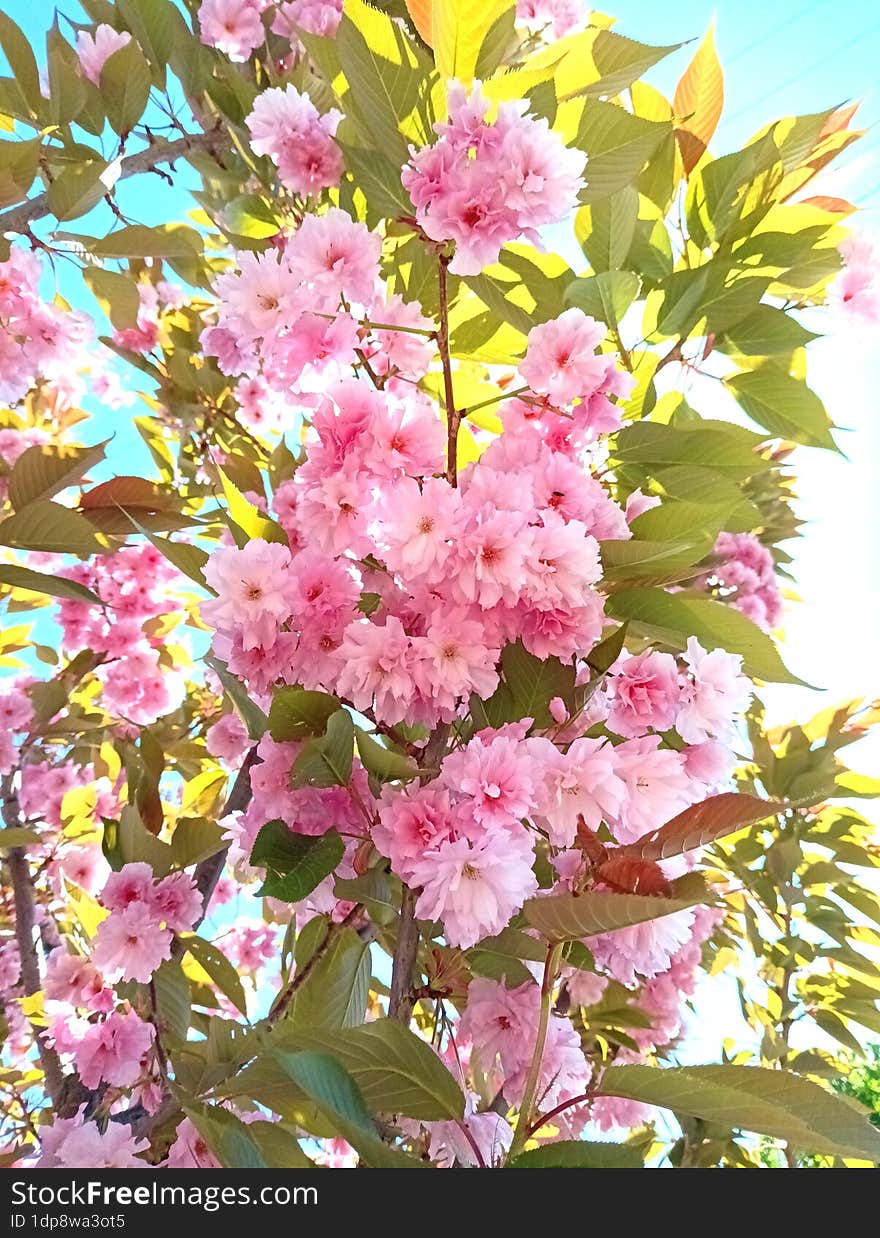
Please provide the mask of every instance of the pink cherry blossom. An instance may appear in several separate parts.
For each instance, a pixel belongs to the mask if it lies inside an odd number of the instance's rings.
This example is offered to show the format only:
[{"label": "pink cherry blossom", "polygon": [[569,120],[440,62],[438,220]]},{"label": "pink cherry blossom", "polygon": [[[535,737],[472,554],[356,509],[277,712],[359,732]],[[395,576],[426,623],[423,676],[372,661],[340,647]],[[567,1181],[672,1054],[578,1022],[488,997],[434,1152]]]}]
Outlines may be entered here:
[{"label": "pink cherry blossom", "polygon": [[251,146],[257,154],[269,156],[278,168],[279,178],[285,187],[306,198],[338,183],[342,170],[342,155],[333,138],[342,115],[334,108],[321,116],[308,95],[300,92],[291,83],[284,87],[271,87],[258,95],[246,122],[251,135]]},{"label": "pink cherry blossom", "polygon": [[135,1083],[141,1072],[143,1059],[149,1051],[154,1034],[152,1025],[141,1020],[133,1010],[122,1013],[112,1013],[102,1021],[90,1024],[74,1050],[74,1058],[79,1076],[86,1087],[95,1088],[102,1082],[117,1087],[127,1087]]},{"label": "pink cherry blossom", "polygon": [[611,706],[608,717],[608,727],[617,734],[629,738],[643,737],[649,730],[662,731],[669,730],[674,725],[681,698],[681,689],[678,670],[674,658],[670,655],[648,649],[641,654],[620,659],[613,669],[611,677]]},{"label": "pink cherry blossom", "polygon": [[686,742],[696,744],[712,738],[726,740],[732,736],[737,718],[747,707],[751,694],[751,684],[742,671],[742,657],[719,649],[707,653],[695,637],[688,639],[687,650],[684,659],[689,668],[675,725],[678,732]]},{"label": "pink cherry blossom", "polygon": [[126,31],[117,32],[109,25],[102,23],[96,26],[93,34],[86,31],[78,31],[76,38],[76,48],[83,74],[97,87],[100,83],[101,72],[107,60],[117,51],[131,42],[131,34]]},{"label": "pink cherry blossom", "polygon": [[537,813],[546,824],[552,842],[558,846],[570,846],[575,838],[579,815],[595,831],[603,820],[616,819],[626,801],[625,786],[618,773],[615,749],[603,739],[583,737],[575,740],[564,754],[547,741],[533,741],[533,746],[541,745],[543,779],[538,798]]},{"label": "pink cherry blossom", "polygon": [[138,1159],[138,1154],[148,1150],[149,1140],[134,1137],[128,1126],[120,1123],[108,1122],[103,1130],[93,1121],[84,1121],[84,1105],[74,1118],[55,1118],[52,1123],[39,1128],[41,1154],[35,1168],[50,1169],[130,1169],[149,1168],[146,1161]]},{"label": "pink cherry blossom", "polygon": [[99,924],[95,938],[92,958],[95,964],[108,976],[147,983],[161,963],[170,957],[172,934],[169,929],[161,927],[152,909],[144,903],[134,902],[123,910],[113,912]]},{"label": "pink cherry blossom", "polygon": [[526,356],[520,365],[520,372],[525,382],[537,393],[545,396],[557,405],[568,405],[579,399],[586,399],[603,384],[608,368],[608,358],[595,354],[604,339],[605,327],[574,306],[555,319],[532,328],[528,335]]},{"label": "pink cherry blossom", "polygon": [[533,843],[526,831],[492,831],[474,843],[465,838],[442,843],[436,852],[415,864],[413,871],[412,883],[423,888],[415,907],[418,918],[441,920],[449,944],[465,949],[476,943],[480,938],[500,932],[523,903],[538,887],[533,871]]},{"label": "pink cherry blossom", "polygon": [[206,581],[216,590],[218,597],[202,604],[202,614],[218,627],[239,633],[245,650],[257,647],[271,648],[277,636],[280,623],[289,615],[289,602],[287,597],[288,573],[291,563],[290,551],[284,546],[255,538],[242,549],[231,547],[220,548],[212,557],[205,568]]}]

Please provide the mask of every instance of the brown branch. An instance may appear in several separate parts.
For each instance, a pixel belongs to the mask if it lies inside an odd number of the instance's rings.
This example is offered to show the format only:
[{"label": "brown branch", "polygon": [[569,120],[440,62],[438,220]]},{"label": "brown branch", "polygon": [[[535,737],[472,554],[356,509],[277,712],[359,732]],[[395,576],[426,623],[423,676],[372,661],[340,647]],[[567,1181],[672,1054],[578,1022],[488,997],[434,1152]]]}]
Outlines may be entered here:
[{"label": "brown branch", "polygon": [[[171,163],[195,150],[209,150],[219,139],[219,128],[206,132],[187,135],[171,142],[155,141],[144,149],[123,159],[117,181],[142,173],[152,171],[161,163]],[[15,232],[26,235],[33,222],[52,213],[47,192],[35,196],[18,205],[0,213],[0,234]]]},{"label": "brown branch", "polygon": [[415,998],[412,981],[419,946],[419,935],[414,912],[416,900],[415,892],[405,885],[402,889],[401,908],[396,947],[394,953],[389,1002],[389,1017],[408,1024],[411,1016]]},{"label": "brown branch", "polygon": [[439,311],[440,323],[437,335],[437,342],[442,364],[445,408],[447,423],[447,479],[453,486],[457,484],[457,439],[462,415],[455,409],[455,403],[449,344],[448,268],[450,259],[441,253],[438,259],[439,297]]},{"label": "brown branch", "polygon": [[[388,1012],[390,1017],[409,1024],[415,1000],[413,977],[418,953],[419,935],[415,917],[416,893],[404,884],[402,889],[401,908],[396,946],[394,950]],[[422,783],[428,782],[437,774],[450,732],[449,724],[442,724],[436,728],[424,750],[424,770],[420,779]]]},{"label": "brown branch", "polygon": [[[25,847],[10,847],[5,859],[10,873],[15,913],[15,932],[20,958],[20,980],[26,996],[32,996],[42,989],[40,962],[35,939],[37,925],[36,904],[27,853]],[[46,1088],[57,1113],[65,1107],[65,1079],[61,1061],[56,1051],[44,1042],[40,1032],[35,1032],[35,1039],[45,1078]],[[2,781],[2,814],[5,827],[9,829],[20,828],[21,823],[18,797],[13,785],[13,775],[9,774]]]},{"label": "brown branch", "polygon": [[285,1014],[297,993],[340,932],[363,910],[363,905],[357,902],[341,922],[331,922],[323,939],[303,968],[292,977],[277,998],[265,1021],[266,1026],[273,1027]]},{"label": "brown branch", "polygon": [[[224,868],[229,848],[228,844],[219,851],[197,864],[194,871],[194,881],[202,899],[202,914],[192,927],[195,932],[206,916],[211,898]],[[249,750],[240,769],[223,809],[222,816],[246,810],[252,795],[250,776],[252,767],[258,760],[256,745]],[[179,958],[185,953],[185,943],[176,937],[172,950],[172,957]]]}]

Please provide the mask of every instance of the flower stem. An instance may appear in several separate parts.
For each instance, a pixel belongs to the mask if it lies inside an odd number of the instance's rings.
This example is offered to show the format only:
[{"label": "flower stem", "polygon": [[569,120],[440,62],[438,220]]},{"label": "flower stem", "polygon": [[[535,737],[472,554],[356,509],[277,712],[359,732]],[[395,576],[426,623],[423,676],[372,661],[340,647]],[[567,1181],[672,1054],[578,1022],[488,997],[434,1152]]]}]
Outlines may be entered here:
[{"label": "flower stem", "polygon": [[541,990],[541,1001],[539,1019],[534,1050],[513,1139],[508,1156],[508,1162],[520,1153],[530,1133],[531,1114],[539,1084],[550,1017],[553,990],[564,943],[555,943],[550,946],[546,957]]}]

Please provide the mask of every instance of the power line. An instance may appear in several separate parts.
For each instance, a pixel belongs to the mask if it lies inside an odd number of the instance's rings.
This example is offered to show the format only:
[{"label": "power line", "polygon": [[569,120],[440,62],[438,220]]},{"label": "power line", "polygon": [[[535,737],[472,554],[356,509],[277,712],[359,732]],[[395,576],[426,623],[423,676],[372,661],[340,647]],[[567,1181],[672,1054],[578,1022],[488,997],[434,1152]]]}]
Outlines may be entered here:
[{"label": "power line", "polygon": [[880,21],[865,31],[861,31],[855,36],[826,54],[809,66],[800,70],[789,79],[773,88],[757,99],[750,102],[745,108],[741,108],[728,119],[728,124],[753,110],[814,71],[826,66],[833,57],[840,55],[856,44],[861,42],[880,28]]},{"label": "power line", "polygon": [[[733,56],[724,60],[724,68],[734,64],[743,57],[772,38],[777,34],[789,28],[792,22],[792,18],[790,14],[789,16],[769,31],[762,32],[758,37],[745,47],[736,52]],[[807,8],[805,12],[798,14],[797,21],[802,22],[816,9],[827,2],[827,0],[815,0],[815,2]]]}]

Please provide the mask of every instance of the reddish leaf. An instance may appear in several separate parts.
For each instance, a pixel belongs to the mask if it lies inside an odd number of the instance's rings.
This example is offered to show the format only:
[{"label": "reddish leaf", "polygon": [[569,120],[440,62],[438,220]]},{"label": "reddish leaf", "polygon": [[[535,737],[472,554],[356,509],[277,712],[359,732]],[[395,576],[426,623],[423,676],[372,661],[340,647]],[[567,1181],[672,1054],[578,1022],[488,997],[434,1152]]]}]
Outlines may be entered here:
[{"label": "reddish leaf", "polygon": [[139,477],[122,475],[93,487],[82,495],[79,506],[82,511],[108,507],[112,508],[119,507],[155,512],[161,511],[169,500],[154,483]]},{"label": "reddish leaf", "polygon": [[660,860],[699,848],[746,826],[776,815],[788,806],[780,801],[765,801],[750,795],[730,792],[714,796],[690,807],[637,842],[618,849],[617,853],[652,860]]},{"label": "reddish leaf", "polygon": [[834,214],[850,215],[857,209],[853,204],[844,199],[823,195],[819,195],[800,200],[803,205],[811,205]]},{"label": "reddish leaf", "polygon": [[860,100],[838,109],[827,119],[820,132],[820,139],[847,128],[860,105]]},{"label": "reddish leaf", "polygon": [[613,854],[597,869],[596,876],[603,883],[620,892],[644,895],[669,897],[671,893],[670,884],[655,861],[627,854]]},{"label": "reddish leaf", "polygon": [[685,172],[688,176],[700,160],[713,136],[721,115],[724,97],[723,76],[714,43],[714,30],[710,28],[675,90],[673,108],[676,119],[681,122],[675,131]]}]

